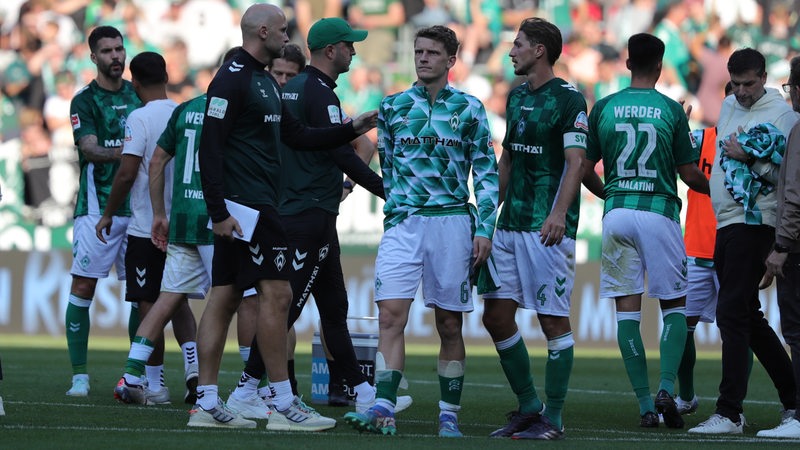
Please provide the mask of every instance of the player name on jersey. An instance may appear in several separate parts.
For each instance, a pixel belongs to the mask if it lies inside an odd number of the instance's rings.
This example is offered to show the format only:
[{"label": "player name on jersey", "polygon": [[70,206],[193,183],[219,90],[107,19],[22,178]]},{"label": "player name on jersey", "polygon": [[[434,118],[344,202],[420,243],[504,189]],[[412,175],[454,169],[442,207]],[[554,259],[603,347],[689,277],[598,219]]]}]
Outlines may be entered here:
[{"label": "player name on jersey", "polygon": [[624,189],[634,191],[653,192],[655,187],[654,183],[647,182],[622,179],[618,185],[620,189]]}]

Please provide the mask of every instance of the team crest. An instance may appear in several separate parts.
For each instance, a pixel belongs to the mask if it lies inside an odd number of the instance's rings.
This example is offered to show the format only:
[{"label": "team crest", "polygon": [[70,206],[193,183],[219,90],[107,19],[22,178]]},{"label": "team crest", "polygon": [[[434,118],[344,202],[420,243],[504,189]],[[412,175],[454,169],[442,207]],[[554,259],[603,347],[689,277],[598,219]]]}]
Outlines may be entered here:
[{"label": "team crest", "polygon": [[457,113],[453,113],[449,121],[451,128],[454,132],[457,130],[460,124],[460,119]]},{"label": "team crest", "polygon": [[329,245],[325,245],[324,247],[319,250],[318,259],[321,262],[326,258],[329,251]]},{"label": "team crest", "polygon": [[524,119],[520,119],[518,122],[517,127],[517,135],[519,136],[523,135],[526,127],[525,121]]},{"label": "team crest", "polygon": [[283,251],[279,251],[278,255],[275,257],[274,261],[275,265],[279,272],[280,271],[281,271],[285,265],[286,261],[286,258]]}]

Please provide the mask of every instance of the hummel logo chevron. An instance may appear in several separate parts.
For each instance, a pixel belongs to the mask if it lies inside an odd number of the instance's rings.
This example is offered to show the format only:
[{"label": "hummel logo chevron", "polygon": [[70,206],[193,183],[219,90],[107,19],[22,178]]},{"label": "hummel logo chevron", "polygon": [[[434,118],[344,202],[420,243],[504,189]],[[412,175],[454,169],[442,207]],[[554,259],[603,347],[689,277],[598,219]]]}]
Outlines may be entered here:
[{"label": "hummel logo chevron", "polygon": [[136,267],[135,270],[137,275],[136,280],[136,281],[139,286],[139,287],[143,287],[146,283],[146,268],[147,267],[143,268]]},{"label": "hummel logo chevron", "polygon": [[304,266],[304,261],[307,256],[307,252],[301,253],[296,248],[295,253],[295,257],[293,260],[292,264],[295,271],[302,269]]},{"label": "hummel logo chevron", "polygon": [[229,66],[228,70],[233,73],[241,71],[244,66],[245,65],[237,63],[234,61],[232,61],[230,66]]},{"label": "hummel logo chevron", "polygon": [[251,246],[248,246],[251,253],[251,258],[253,262],[257,265],[261,265],[262,261],[263,263],[264,258],[260,251],[260,245],[258,244],[257,243],[255,247]]},{"label": "hummel logo chevron", "polygon": [[69,331],[74,333],[80,331],[81,327],[81,326],[80,322],[69,322]]}]

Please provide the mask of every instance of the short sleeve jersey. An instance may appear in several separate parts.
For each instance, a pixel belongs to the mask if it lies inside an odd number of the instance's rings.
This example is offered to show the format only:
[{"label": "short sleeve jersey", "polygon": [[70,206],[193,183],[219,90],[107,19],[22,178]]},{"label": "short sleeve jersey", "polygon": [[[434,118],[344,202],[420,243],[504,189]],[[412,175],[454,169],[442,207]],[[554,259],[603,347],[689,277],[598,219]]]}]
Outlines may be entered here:
[{"label": "short sleeve jersey", "polygon": [[[129,81],[123,81],[123,87],[118,91],[109,91],[100,87],[94,79],[90,84],[79,90],[70,104],[70,115],[74,141],[76,145],[81,138],[88,135],[96,135],[98,145],[104,147],[122,147],[127,116],[142,104]],[[112,187],[112,183],[119,166],[118,162],[99,163],[89,162],[79,149],[80,182],[74,217],[90,214],[102,214]],[[114,214],[118,216],[130,216],[130,208],[127,200]]]},{"label": "short sleeve jersey", "polygon": [[[122,151],[123,155],[131,155],[141,158],[136,178],[130,192],[131,219],[127,231],[128,235],[139,237],[150,238],[153,218],[149,189],[149,166],[156,147],[157,141],[164,129],[172,112],[177,105],[174,101],[167,99],[159,99],[150,101],[130,114],[126,126],[124,145]],[[171,162],[165,169],[165,178],[167,185],[172,185],[172,166]],[[164,200],[168,212],[171,201],[171,191],[167,191]]]},{"label": "short sleeve jersey", "polygon": [[[563,79],[554,78],[532,92],[527,82],[509,92],[506,111],[507,125],[503,146],[511,157],[509,179],[503,206],[498,222],[498,228],[503,230],[533,232],[540,230],[555,204],[566,168],[565,149],[574,148],[585,150],[587,127],[586,103],[583,95]],[[568,209],[566,219],[566,236],[575,239],[579,218],[580,200],[577,195]]]},{"label": "short sleeve jersey", "polygon": [[589,117],[589,132],[587,158],[596,162],[602,159],[605,173],[605,199],[604,214],[615,208],[622,208],[654,212],[679,222],[681,202],[677,194],[676,168],[680,165],[697,162],[697,151],[689,129],[685,113],[679,103],[653,89],[628,88],[602,99],[596,103]]},{"label": "short sleeve jersey", "polygon": [[182,244],[209,245],[213,243],[213,234],[207,227],[209,218],[202,190],[198,158],[199,140],[203,124],[207,96],[202,95],[181,104],[174,110],[164,131],[159,139],[158,144],[163,150],[174,158],[174,177],[172,186],[165,185],[165,189],[172,189],[172,207],[169,214],[170,222],[168,239],[170,243]]},{"label": "short sleeve jersey", "polygon": [[499,184],[496,161],[484,106],[478,99],[446,85],[440,92],[431,106],[428,90],[416,85],[406,91],[386,97],[379,108],[378,125],[378,148],[386,196],[384,228],[388,229],[424,208],[447,208],[467,205],[470,195],[468,178],[472,169],[474,192],[477,204],[478,216],[475,235],[491,239],[494,232]]}]

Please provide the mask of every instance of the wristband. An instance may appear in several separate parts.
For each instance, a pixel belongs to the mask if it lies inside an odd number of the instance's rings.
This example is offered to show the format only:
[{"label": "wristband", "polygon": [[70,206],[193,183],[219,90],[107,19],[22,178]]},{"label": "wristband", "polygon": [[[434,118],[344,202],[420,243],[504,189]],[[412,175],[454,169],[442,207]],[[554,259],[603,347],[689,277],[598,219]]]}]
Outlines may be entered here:
[{"label": "wristband", "polygon": [[773,247],[773,250],[778,253],[789,253],[791,249],[787,246],[782,245],[777,243],[775,243]]},{"label": "wristband", "polygon": [[352,193],[354,189],[355,185],[350,181],[349,180],[345,180],[343,183],[343,188],[347,190]]}]

